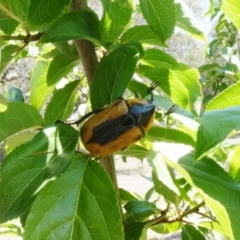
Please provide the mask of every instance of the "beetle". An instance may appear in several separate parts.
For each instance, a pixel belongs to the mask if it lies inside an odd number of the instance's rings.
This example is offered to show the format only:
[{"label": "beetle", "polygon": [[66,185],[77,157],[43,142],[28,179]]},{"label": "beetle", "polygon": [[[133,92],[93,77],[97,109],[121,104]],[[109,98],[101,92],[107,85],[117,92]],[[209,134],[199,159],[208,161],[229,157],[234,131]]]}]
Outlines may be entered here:
[{"label": "beetle", "polygon": [[[152,96],[150,100],[146,100],[138,98],[130,99],[126,100],[122,98],[119,98],[105,108],[95,111],[90,112],[74,123],[74,124],[78,124],[87,119],[81,128],[80,133],[83,144],[90,153],[96,156],[106,156],[123,149],[136,142],[141,139],[152,126],[155,116],[155,106],[153,102],[154,98],[152,92],[160,83],[153,82],[148,89],[148,93]],[[168,114],[172,112],[171,110]]]}]

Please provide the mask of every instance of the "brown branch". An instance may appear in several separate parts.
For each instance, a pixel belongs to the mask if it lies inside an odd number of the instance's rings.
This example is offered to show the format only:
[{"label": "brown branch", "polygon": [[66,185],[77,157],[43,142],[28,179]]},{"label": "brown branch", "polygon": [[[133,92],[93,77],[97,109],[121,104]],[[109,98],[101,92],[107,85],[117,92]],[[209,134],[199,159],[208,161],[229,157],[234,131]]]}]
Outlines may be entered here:
[{"label": "brown branch", "polygon": [[24,35],[10,36],[12,35],[8,36],[9,35],[0,36],[0,40],[5,41],[13,40],[18,41],[22,41],[26,43],[28,43],[32,41],[37,41],[42,37],[43,33],[36,33],[38,34],[30,35],[31,34]]},{"label": "brown branch", "polygon": [[[77,47],[78,52],[81,58],[82,62],[85,72],[89,86],[91,85],[93,76],[96,68],[98,64],[98,61],[97,56],[95,50],[94,44],[87,40],[82,39],[78,40],[75,40],[75,43]],[[88,8],[84,0],[72,0],[72,2],[70,8],[73,11],[79,9],[83,9],[83,10]]]}]

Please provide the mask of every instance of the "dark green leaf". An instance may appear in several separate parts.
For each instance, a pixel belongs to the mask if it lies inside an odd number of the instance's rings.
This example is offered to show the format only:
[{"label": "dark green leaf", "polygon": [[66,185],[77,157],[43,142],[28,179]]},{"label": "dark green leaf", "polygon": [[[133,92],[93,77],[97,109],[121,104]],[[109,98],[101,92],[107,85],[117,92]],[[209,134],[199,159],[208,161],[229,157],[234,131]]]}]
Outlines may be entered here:
[{"label": "dark green leaf", "polygon": [[124,226],[125,240],[139,240],[142,234],[142,232],[146,223],[142,222],[135,222],[127,224]]},{"label": "dark green leaf", "polygon": [[0,186],[1,191],[0,192],[0,223],[18,217],[27,211],[34,200],[37,194],[43,186],[43,181],[61,173],[67,168],[75,150],[78,139],[78,131],[67,125],[61,124],[44,129],[35,136],[33,140],[22,145],[14,150],[5,158],[0,170],[1,177]]},{"label": "dark green leaf", "polygon": [[126,210],[126,214],[125,215],[127,222],[134,222],[143,220],[152,215],[160,213],[160,211],[153,203],[146,201],[134,200],[132,200],[130,201],[124,205],[124,209]]},{"label": "dark green leaf", "polygon": [[200,231],[199,231],[193,226],[189,224],[185,224],[182,228],[182,230],[181,234],[182,240],[205,240],[205,238]]},{"label": "dark green leaf", "polygon": [[18,88],[14,87],[11,87],[8,92],[8,96],[10,101],[13,102],[24,102],[24,99],[22,91]]},{"label": "dark green leaf", "polygon": [[69,58],[62,54],[58,54],[58,55],[54,57],[55,58],[51,61],[47,74],[47,82],[48,86],[55,84],[71,71],[72,71],[73,68],[79,64],[80,60],[79,58],[73,59]]},{"label": "dark green leaf", "polygon": [[42,239],[69,239],[114,240],[123,240],[122,220],[118,206],[118,202],[114,188],[109,177],[105,171],[101,168],[99,164],[93,161],[89,161],[79,153],[68,169],[57,181],[50,183],[38,197],[34,203],[27,221],[25,235],[24,239],[29,240],[34,240],[39,238],[40,235]]},{"label": "dark green leaf", "polygon": [[15,55],[20,48],[18,47],[20,46],[9,44],[8,45],[0,49],[0,71],[1,73],[14,57],[14,53]]},{"label": "dark green leaf", "polygon": [[75,46],[74,42],[70,41],[63,41],[61,42],[54,42],[53,44],[60,53],[73,60],[74,59],[79,58],[79,55],[77,51],[76,44]]},{"label": "dark green leaf", "polygon": [[228,108],[206,112],[202,115],[200,122],[200,126],[197,134],[196,153],[196,159],[200,159],[202,156],[207,154],[211,149],[215,147],[227,138],[227,137],[231,132],[236,130],[240,130],[240,123],[239,119],[240,111],[240,107],[232,107]]},{"label": "dark green leaf", "polygon": [[25,19],[27,14],[29,3],[29,1],[27,0],[3,0],[5,1],[1,1],[0,7],[0,11],[2,11],[2,15],[3,14],[16,21],[23,24],[23,22]]},{"label": "dark green leaf", "polygon": [[119,188],[119,190],[121,201],[126,201],[124,202],[134,200],[138,200],[136,196],[135,196],[131,193],[125,190],[126,189]]},{"label": "dark green leaf", "polygon": [[0,113],[0,142],[2,141],[11,135],[30,128],[38,128],[42,126],[43,122],[41,115],[31,106],[21,102],[10,102],[7,106],[7,110],[5,111]]},{"label": "dark green leaf", "polygon": [[180,196],[181,194],[179,189],[177,185],[176,187],[175,180],[171,174],[165,162],[163,157],[159,154],[151,150],[148,159],[148,161],[153,170],[154,173],[158,180],[162,182],[165,185],[173,192],[177,195]]},{"label": "dark green leaf", "polygon": [[148,91],[148,86],[147,86],[143,83],[131,80],[128,85],[128,89],[135,94],[135,93],[140,94],[141,98],[144,98],[146,95]]},{"label": "dark green leaf", "polygon": [[44,124],[47,125],[55,123],[58,120],[65,122],[73,110],[74,105],[76,98],[76,92],[78,88],[78,85],[80,81],[73,81],[68,84],[63,88],[55,91],[52,98],[47,107],[46,110],[44,118]]},{"label": "dark green leaf", "polygon": [[52,1],[44,0],[38,1],[34,0],[30,0],[30,5],[28,11],[27,22],[31,29],[31,30],[35,30],[42,31],[46,29],[48,25],[49,24],[55,20],[64,13],[64,12],[71,2],[71,0],[50,0]]},{"label": "dark green leaf", "polygon": [[144,64],[149,65],[152,67],[163,67],[167,68],[176,67],[178,66],[178,63],[175,58],[174,58],[170,55],[158,49],[152,48],[153,49],[148,49],[144,51],[144,55],[142,59],[139,61],[142,62]]},{"label": "dark green leaf", "polygon": [[175,163],[168,162],[168,164],[172,165],[186,178],[189,183],[197,189],[216,216],[216,218],[220,223],[226,236],[230,239],[239,239],[240,235],[239,223],[240,205],[240,188],[238,184],[230,177],[228,173],[221,168],[216,162],[211,159],[204,157],[201,161],[195,162],[192,155],[187,155],[181,159],[179,163],[181,168]]},{"label": "dark green leaf", "polygon": [[123,30],[129,22],[131,18],[132,11],[131,6],[128,0],[120,0],[115,1],[107,0],[101,0],[103,7],[104,10],[103,15],[101,22],[101,41],[104,42],[112,42],[116,41],[119,36],[123,31]]},{"label": "dark green leaf", "polygon": [[[7,35],[8,35],[12,34],[18,25],[19,24],[16,20],[11,18],[7,16],[0,10],[0,29]],[[0,8],[1,10],[1,6]]]},{"label": "dark green leaf", "polygon": [[94,13],[89,11],[80,10],[72,12],[65,14],[56,21],[51,26],[45,33],[41,39],[41,42],[45,43],[48,42],[52,42],[65,41],[79,39],[86,39],[95,43],[99,45],[100,37],[99,27],[99,23],[97,18]]},{"label": "dark green leaf", "polygon": [[169,201],[174,204],[176,203],[178,198],[180,197],[166,185],[161,181],[157,178],[156,174],[153,172],[152,176],[153,178],[154,187],[155,191],[164,197],[166,201]]},{"label": "dark green leaf", "polygon": [[163,43],[172,35],[174,28],[176,20],[175,17],[175,8],[174,1],[172,0],[140,0],[140,4],[142,12],[144,16],[144,17],[151,28],[160,39]]},{"label": "dark green leaf", "polygon": [[104,57],[96,69],[90,91],[90,97],[93,110],[101,108],[105,105],[113,102],[116,98],[121,97],[129,82],[134,72],[137,62],[139,58],[139,50],[135,44],[129,44],[120,46],[113,50],[108,56]]},{"label": "dark green leaf", "polygon": [[142,25],[138,26],[135,26],[131,28],[128,29],[121,37],[121,42],[124,43],[132,41],[138,41],[142,43],[143,44],[150,44],[162,46],[165,46],[161,41],[159,38],[152,30],[148,25]]},{"label": "dark green leaf", "polygon": [[153,127],[149,130],[148,134],[156,141],[160,141],[173,142],[185,144],[190,145],[194,147],[195,146],[195,142],[193,138],[185,133],[176,129],[173,129],[161,127]]}]

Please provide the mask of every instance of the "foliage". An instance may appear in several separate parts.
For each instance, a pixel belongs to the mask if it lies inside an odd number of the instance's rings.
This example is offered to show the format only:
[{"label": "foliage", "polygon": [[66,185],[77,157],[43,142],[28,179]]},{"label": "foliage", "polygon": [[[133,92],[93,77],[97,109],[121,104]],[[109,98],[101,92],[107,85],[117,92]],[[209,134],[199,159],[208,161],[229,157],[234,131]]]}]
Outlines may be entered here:
[{"label": "foliage", "polygon": [[[210,1],[209,15],[219,18],[216,28],[216,36],[209,44],[207,55],[208,63],[196,69],[179,62],[166,52],[166,40],[172,36],[175,27],[179,27],[198,39],[204,39],[203,33],[199,30],[180,3],[176,3],[172,0],[140,0],[137,6],[131,1],[123,0],[119,1],[101,0],[103,11],[101,18],[90,8],[72,9],[75,1],[63,0],[41,1],[5,0],[0,2],[0,25],[1,73],[10,62],[30,55],[29,46],[33,45],[39,48],[39,55],[31,76],[29,100],[24,99],[20,89],[12,88],[6,96],[0,94],[0,141],[5,143],[7,155],[0,167],[0,225],[19,235],[24,235],[24,239],[81,239],[128,240],[147,239],[145,232],[149,229],[161,234],[180,231],[183,239],[204,239],[215,236],[215,232],[230,239],[240,239],[239,217],[240,211],[240,182],[239,139],[236,132],[240,130],[239,116],[240,112],[239,102],[240,66],[237,45],[240,9],[237,0]],[[140,78],[159,82],[160,86],[154,94],[156,108],[160,107],[166,110],[174,103],[180,108],[165,121],[166,127],[158,123],[163,116],[158,112],[154,126],[139,143],[117,153],[125,159],[130,156],[141,159],[146,158],[152,169],[151,179],[153,187],[144,200],[123,189],[120,190],[121,203],[119,207],[118,195],[108,175],[101,167],[97,158],[91,159],[83,148],[79,153],[79,132],[69,125],[63,124],[71,115],[75,105],[85,106],[89,99],[92,110],[101,108],[123,95],[128,96],[137,91],[144,98],[148,89],[145,83],[136,81]],[[87,40],[94,44],[99,55],[103,54],[99,61],[86,97],[88,87],[82,68],[75,69],[81,61],[74,41],[80,39]],[[137,11],[146,21],[139,25],[133,24],[132,17]],[[19,217],[24,231],[5,222]],[[120,209],[124,209],[123,220]],[[131,93],[125,93],[127,87]]]}]

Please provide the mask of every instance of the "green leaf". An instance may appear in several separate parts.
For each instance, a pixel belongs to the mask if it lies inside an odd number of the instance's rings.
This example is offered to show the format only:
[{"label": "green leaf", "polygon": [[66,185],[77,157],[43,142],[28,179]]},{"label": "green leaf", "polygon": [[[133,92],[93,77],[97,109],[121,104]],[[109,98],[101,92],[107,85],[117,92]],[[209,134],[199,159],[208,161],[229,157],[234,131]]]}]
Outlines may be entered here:
[{"label": "green leaf", "polygon": [[0,95],[0,113],[6,110],[7,108],[7,106],[9,102],[10,101],[1,94]]},{"label": "green leaf", "polygon": [[119,192],[121,200],[122,201],[126,201],[124,202],[134,200],[138,200],[138,198],[131,193],[125,190],[126,189],[119,188]]},{"label": "green leaf", "polygon": [[28,240],[33,239],[38,239],[40,235],[42,239],[52,238],[53,239],[88,239],[97,240],[101,239],[108,240],[123,240],[122,220],[118,206],[118,202],[114,187],[109,177],[99,164],[93,161],[88,161],[83,155],[78,154],[68,169],[57,181],[50,183],[38,197],[34,203],[27,221],[24,239]]},{"label": "green leaf", "polygon": [[195,69],[180,65],[171,69],[163,67],[154,67],[147,65],[139,65],[138,73],[152,80],[152,81],[156,81],[160,82],[160,86],[163,91],[171,98],[171,100],[179,106],[187,110],[190,110],[193,114],[198,115],[200,114],[201,108],[202,97],[201,86],[199,83],[199,72]]},{"label": "green leaf", "polygon": [[175,8],[174,1],[172,0],[140,0],[140,4],[143,15],[150,27],[160,39],[163,43],[172,35],[174,28],[176,20],[175,17]]},{"label": "green leaf", "polygon": [[131,18],[132,11],[131,6],[128,0],[119,0],[115,1],[107,0],[101,0],[103,7],[104,10],[103,15],[101,22],[101,41],[104,42],[112,42],[116,41],[119,36],[123,31],[123,30],[129,22]]},{"label": "green leaf", "polygon": [[239,31],[240,29],[240,5],[238,1],[239,0],[222,0],[222,2],[221,9],[232,22],[236,27]]},{"label": "green leaf", "polygon": [[116,154],[119,155],[127,157],[134,157],[139,159],[143,159],[144,158],[148,155],[149,151],[149,150],[141,146],[134,144],[130,146],[123,150],[117,152]]},{"label": "green leaf", "polygon": [[1,10],[3,14],[12,19],[22,24],[26,17],[28,9],[29,4],[29,0],[5,0],[0,2],[0,12]]},{"label": "green leaf", "polygon": [[43,181],[61,173],[67,168],[72,157],[73,156],[78,139],[78,131],[67,125],[61,124],[41,130],[31,141],[24,144],[12,151],[4,160],[3,164],[1,165],[0,172],[1,176],[0,187],[4,191],[0,191],[0,223],[20,216],[28,210],[40,189],[44,187]]},{"label": "green leaf", "polygon": [[44,124],[47,125],[55,123],[58,120],[65,122],[71,113],[72,113],[74,105],[76,98],[76,94],[78,87],[80,81],[73,81],[68,84],[63,88],[55,91],[52,98],[47,107],[45,113],[44,120]]},{"label": "green leaf", "polygon": [[49,1],[47,0],[36,1],[34,0],[30,0],[30,4],[29,6],[27,18],[27,22],[31,30],[35,30],[42,31],[46,29],[48,25],[49,24],[54,21],[65,12],[66,8],[68,7],[71,2],[70,0],[53,0]]},{"label": "green leaf", "polygon": [[[206,221],[208,220],[201,222],[198,224],[199,226],[210,230],[210,231],[214,231],[220,234],[225,235],[224,232],[223,227],[218,223],[220,222],[210,221]],[[222,239],[223,240],[226,238]]]},{"label": "green leaf", "polygon": [[176,26],[184,30],[196,38],[201,40],[205,41],[205,37],[202,31],[201,31],[196,27],[198,26],[190,16],[188,16],[188,12],[190,12],[190,11],[185,3],[181,2],[182,3],[177,3],[175,4],[176,8]]},{"label": "green leaf", "polygon": [[135,94],[135,93],[140,94],[141,98],[144,98],[146,95],[148,91],[148,86],[147,86],[143,83],[132,80],[131,80],[128,85],[128,89]]},{"label": "green leaf", "polygon": [[[183,149],[182,145],[176,149],[177,145],[174,146],[169,144],[169,146],[164,145],[159,150],[164,157],[166,163],[180,173],[187,181],[202,197],[204,201],[214,214],[222,229],[219,231],[222,232],[232,240],[240,238],[239,220],[238,216],[240,212],[240,187],[220,165],[210,158],[205,157],[196,162],[194,159],[194,153],[188,148]],[[169,150],[174,148],[174,154]],[[217,232],[219,228],[215,228]]]},{"label": "green leaf", "polygon": [[240,98],[239,94],[240,88],[240,82],[236,82],[238,83],[232,85],[222,92],[209,102],[207,106],[206,107],[206,111],[216,110],[218,109],[222,109],[230,107],[239,106],[240,104]]},{"label": "green leaf", "polygon": [[198,69],[200,73],[207,72],[215,69],[219,69],[222,67],[217,63],[212,63],[208,64],[205,64],[199,67]]},{"label": "green leaf", "polygon": [[42,43],[52,42],[65,41],[79,39],[86,39],[98,45],[100,44],[100,40],[99,23],[97,18],[94,13],[90,11],[79,10],[65,14],[56,21],[51,26],[45,33],[42,37],[41,40]]},{"label": "green leaf", "polygon": [[181,236],[183,240],[205,240],[205,238],[200,231],[199,232],[196,228],[189,224],[185,224],[182,228]]},{"label": "green leaf", "polygon": [[158,49],[154,48],[150,49],[148,49],[144,51],[144,55],[142,59],[140,61],[143,65],[147,65],[153,67],[163,67],[167,68],[176,67],[178,66],[178,62],[170,55]]},{"label": "green leaf", "polygon": [[0,113],[0,142],[1,142],[11,135],[21,131],[24,130],[31,128],[38,128],[42,126],[43,122],[41,115],[31,106],[21,102],[10,102],[7,107],[6,111]]},{"label": "green leaf", "polygon": [[30,101],[31,105],[35,107],[38,110],[40,110],[49,96],[52,92],[54,88],[54,85],[48,86],[47,81],[47,73],[49,68],[50,62],[48,61],[43,60],[39,60],[36,65],[34,69],[31,77],[30,96]]},{"label": "green leaf", "polygon": [[155,172],[153,172],[152,175],[154,186],[155,191],[164,197],[166,201],[169,201],[174,204],[176,203],[178,198],[180,197],[166,185],[161,181],[158,179]]},{"label": "green leaf", "polygon": [[125,240],[139,240],[142,234],[142,232],[146,224],[147,223],[141,222],[132,222],[134,223],[129,223],[124,225],[124,228]]},{"label": "green leaf", "polygon": [[134,26],[128,29],[121,37],[121,43],[124,43],[132,41],[138,41],[143,44],[148,44],[152,45],[165,46],[160,40],[159,38],[152,30],[148,25],[142,25],[138,26]]},{"label": "green leaf", "polygon": [[[157,179],[163,183],[166,186],[173,192],[174,192],[176,196],[180,196],[180,192],[178,188],[175,183],[173,178],[169,171],[167,166],[164,160],[160,155],[153,151],[150,151],[150,153],[148,159],[149,164],[152,168],[155,175]],[[171,200],[173,200],[172,197]]]},{"label": "green leaf", "polygon": [[77,51],[76,44],[75,46],[74,42],[70,41],[63,41],[61,42],[57,42],[53,43],[53,44],[60,53],[64,55],[69,59],[75,60],[79,59],[79,55]]},{"label": "green leaf", "polygon": [[238,184],[230,177],[228,173],[223,170],[216,162],[211,159],[207,158],[203,158],[201,161],[195,162],[192,156],[187,156],[182,158],[179,163],[182,169],[180,169],[175,163],[174,166],[187,180],[192,186],[197,189],[216,216],[217,219],[220,223],[224,231],[225,235],[232,239],[238,239],[240,236],[239,222],[239,218],[237,217],[240,213],[240,188]]},{"label": "green leaf", "polygon": [[139,58],[139,49],[133,44],[126,44],[118,47],[111,52],[100,62],[94,74],[92,83],[90,91],[90,98],[93,110],[101,108],[105,105],[113,102],[116,98],[121,97],[129,82],[134,72],[137,62]]},{"label": "green leaf", "polygon": [[200,159],[202,156],[207,154],[212,148],[216,147],[223,141],[224,141],[231,132],[236,130],[236,131],[240,130],[240,120],[239,122],[240,107],[230,107],[232,108],[227,108],[219,110],[215,110],[204,113],[200,121],[200,126],[197,134],[196,155],[196,160]]},{"label": "green leaf", "polygon": [[125,217],[127,222],[134,222],[143,220],[150,216],[154,214],[158,214],[160,211],[153,203],[146,201],[134,200],[132,200],[130,201],[124,205],[124,208],[126,211]]},{"label": "green leaf", "polygon": [[175,222],[171,223],[163,223],[156,225],[152,227],[151,226],[151,230],[155,231],[157,233],[163,234],[174,233],[179,230],[182,226],[182,223],[180,222]]},{"label": "green leaf", "polygon": [[[7,35],[11,35],[14,31],[18,25],[19,23],[15,20],[11,18],[8,16],[6,16],[0,9],[0,29]],[[0,8],[1,10],[1,5]]]},{"label": "green leaf", "polygon": [[14,54],[16,54],[20,48],[16,45],[8,44],[9,45],[2,47],[4,48],[0,48],[0,71],[1,73],[10,62],[14,57]]},{"label": "green leaf", "polygon": [[76,66],[80,63],[80,58],[74,59],[69,58],[62,54],[58,54],[58,55],[54,57],[50,64],[47,74],[47,82],[48,86],[55,84],[70,72]]},{"label": "green leaf", "polygon": [[170,97],[172,94],[172,100],[180,106],[186,109],[191,111],[197,115],[199,115],[201,110],[201,105],[202,97],[201,86],[198,79],[199,79],[199,73],[196,69],[186,68],[187,69],[182,69],[170,70],[169,77],[169,85],[171,86],[166,86],[166,85],[162,87],[168,94]]},{"label": "green leaf", "polygon": [[33,139],[33,138],[37,133],[37,131],[24,131],[17,134],[10,136],[5,142],[5,150],[7,154],[8,154],[14,149],[20,145],[24,143]]},{"label": "green leaf", "polygon": [[229,173],[233,179],[237,182],[239,182],[240,180],[240,163],[239,159],[240,153],[240,146],[237,146],[234,150],[232,154],[230,155],[229,164]]},{"label": "green leaf", "polygon": [[195,142],[192,137],[183,132],[176,129],[173,129],[161,127],[153,127],[149,130],[148,135],[149,135],[156,141],[174,142],[179,143],[190,145],[194,147],[195,146]]}]

